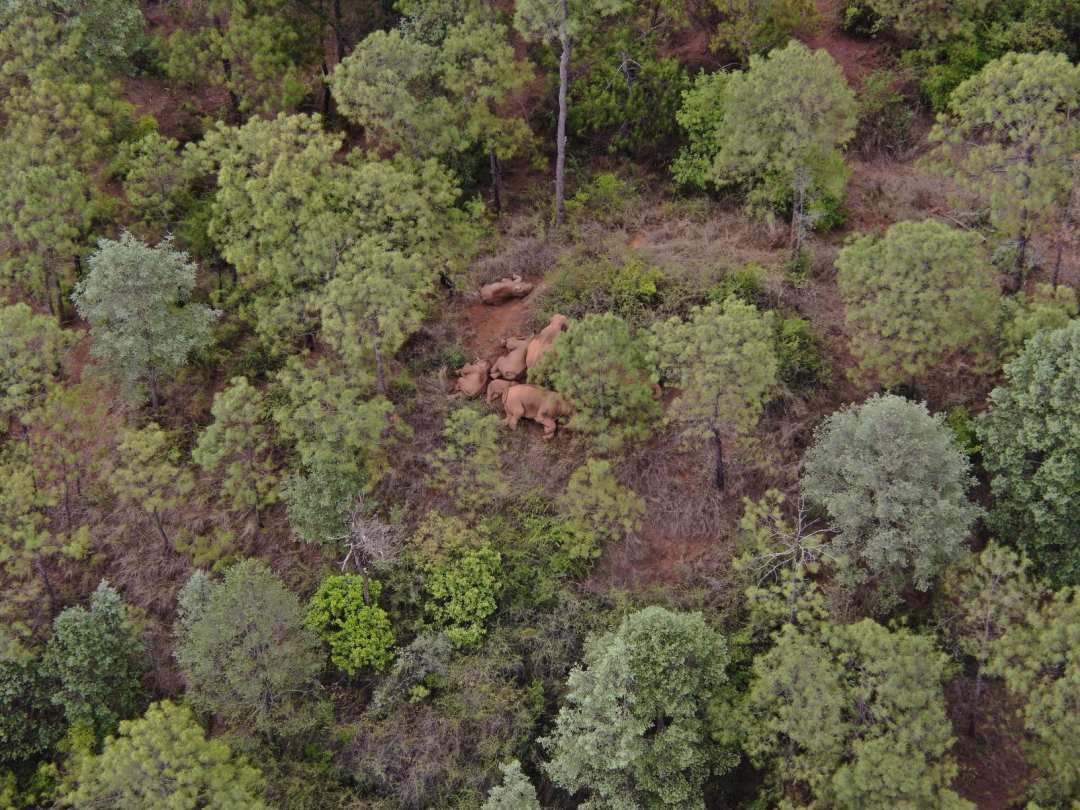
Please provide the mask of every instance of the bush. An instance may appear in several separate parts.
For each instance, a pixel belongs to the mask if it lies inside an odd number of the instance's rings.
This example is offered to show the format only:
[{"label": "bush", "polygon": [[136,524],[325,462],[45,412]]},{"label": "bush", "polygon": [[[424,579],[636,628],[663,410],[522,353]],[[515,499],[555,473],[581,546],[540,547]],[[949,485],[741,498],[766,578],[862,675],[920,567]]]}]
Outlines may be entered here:
[{"label": "bush", "polygon": [[897,88],[900,78],[895,72],[888,70],[876,70],[868,75],[864,80],[862,89],[858,97],[858,120],[855,139],[856,146],[867,154],[887,153],[894,154],[908,145],[914,113],[910,100]]},{"label": "bush", "polygon": [[596,256],[583,261],[572,254],[560,262],[554,273],[549,277],[549,286],[544,295],[543,308],[545,313],[561,313],[572,319],[581,318],[591,313],[613,313],[638,326],[650,321],[657,309],[661,307],[670,282],[662,270],[649,265],[637,257],[619,262],[606,255]]},{"label": "bush", "polygon": [[881,29],[881,19],[866,0],[842,0],[837,9],[837,20],[840,27],[846,33],[857,36],[875,36]]},{"label": "bush", "polygon": [[776,341],[776,349],[779,366],[778,375],[781,381],[793,389],[806,388],[827,385],[831,378],[831,369],[823,357],[817,340],[810,330],[810,323],[803,318],[782,318],[777,322]]},{"label": "bush", "polygon": [[329,644],[332,663],[352,677],[360,669],[382,671],[393,658],[394,633],[387,614],[377,603],[382,587],[379,582],[355,575],[334,575],[326,578],[312,597],[307,608],[305,623]]},{"label": "bush", "polygon": [[708,302],[713,303],[720,303],[731,297],[735,297],[749,304],[760,306],[764,303],[762,285],[766,270],[763,266],[755,262],[749,262],[725,273],[722,281],[708,293]]},{"label": "bush", "polygon": [[566,212],[569,223],[579,225],[584,221],[588,220],[611,224],[616,224],[620,222],[634,191],[631,184],[621,179],[614,172],[601,172],[593,178],[591,182],[579,188],[573,196],[566,200]]}]

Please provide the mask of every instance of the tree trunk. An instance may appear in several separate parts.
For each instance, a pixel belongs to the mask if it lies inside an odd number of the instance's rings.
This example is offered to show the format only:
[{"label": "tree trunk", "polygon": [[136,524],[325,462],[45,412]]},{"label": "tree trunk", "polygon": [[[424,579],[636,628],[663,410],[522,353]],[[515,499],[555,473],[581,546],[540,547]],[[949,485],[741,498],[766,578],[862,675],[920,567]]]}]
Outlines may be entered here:
[{"label": "tree trunk", "polygon": [[33,567],[41,578],[46,591],[49,605],[49,616],[51,620],[56,615],[57,601],[56,595],[46,569],[39,557],[35,556],[33,563]]},{"label": "tree trunk", "polygon": [[360,567],[360,574],[362,581],[362,591],[364,604],[370,606],[371,602],[368,574],[365,567]]},{"label": "tree trunk", "polygon": [[163,543],[163,550],[167,555],[171,549],[169,538],[164,530],[160,515],[156,509],[152,513],[156,527]]},{"label": "tree trunk", "polygon": [[333,4],[334,30],[336,53],[337,62],[339,65],[345,56],[346,48],[344,33],[342,27],[342,19],[341,0],[334,0]]},{"label": "tree trunk", "polygon": [[494,149],[490,149],[489,154],[490,170],[491,176],[494,202],[497,213],[502,214],[501,173],[501,168],[499,159]]},{"label": "tree trunk", "polygon": [[[1013,268],[1013,277],[1010,283],[1010,290],[1015,293],[1022,287],[1028,248],[1030,240],[1028,232],[1030,223],[1030,213],[1028,205],[1028,198],[1030,194],[1031,180],[1030,170],[1023,175],[1021,186],[1021,195],[1022,203],[1020,213],[1020,222],[1017,240],[1017,251]],[[1024,164],[1029,170],[1033,163],[1034,147],[1028,145],[1024,155]]]},{"label": "tree trunk", "polygon": [[558,117],[556,147],[557,145],[555,191],[555,226],[561,228],[565,219],[565,171],[566,147],[567,99],[571,50],[571,41],[568,29],[568,0],[561,0],[560,5],[562,15],[560,33],[561,51],[559,68]]},{"label": "tree trunk", "polygon": [[152,368],[149,371],[149,385],[150,389],[152,410],[156,412],[159,406],[159,397],[158,376],[156,370]]},{"label": "tree trunk", "polygon": [[1062,225],[1057,241],[1054,267],[1051,280],[1055,293],[1058,286],[1066,242],[1072,244],[1071,234],[1074,223],[1076,190],[1077,184],[1074,171],[1074,181],[1069,188],[1066,200]]},{"label": "tree trunk", "polygon": [[725,490],[726,481],[726,477],[724,457],[722,437],[719,431],[714,430],[713,437],[716,452],[714,477],[716,488],[720,491]]},{"label": "tree trunk", "polygon": [[374,352],[376,364],[377,380],[377,389],[380,395],[386,396],[386,388],[385,373],[381,348],[377,341],[374,348]]},{"label": "tree trunk", "polygon": [[808,179],[806,170],[801,167],[795,170],[793,186],[794,193],[792,207],[791,232],[790,236],[793,255],[793,259],[797,259],[803,250],[805,225],[805,201]]},{"label": "tree trunk", "polygon": [[[230,118],[232,123],[239,123],[240,119],[240,106],[239,99],[233,88],[232,81],[232,62],[230,58],[222,56],[221,63],[230,105]],[[223,21],[220,17],[214,17],[214,26],[223,37],[225,33],[225,25]]]}]

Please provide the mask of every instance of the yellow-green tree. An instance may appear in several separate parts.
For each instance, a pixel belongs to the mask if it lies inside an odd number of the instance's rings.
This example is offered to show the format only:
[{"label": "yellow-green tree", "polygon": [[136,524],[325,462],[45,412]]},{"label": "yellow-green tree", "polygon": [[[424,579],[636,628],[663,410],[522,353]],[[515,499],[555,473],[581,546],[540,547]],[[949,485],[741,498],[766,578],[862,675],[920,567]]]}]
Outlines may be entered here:
[{"label": "yellow-green tree", "polygon": [[172,540],[166,527],[176,523],[178,510],[183,504],[193,485],[192,473],[180,466],[180,452],[169,435],[155,422],[142,428],[125,430],[116,449],[116,458],[112,466],[109,482],[122,508],[142,512],[151,522],[167,551],[172,547]]},{"label": "yellow-green tree", "polygon": [[890,227],[883,236],[859,235],[843,248],[836,261],[838,271],[837,282],[843,298],[852,351],[859,360],[861,370],[876,377],[887,387],[907,382],[946,359],[953,352],[969,347],[980,351],[996,328],[1000,294],[995,272],[978,234],[953,228],[931,219],[923,222],[901,222]]},{"label": "yellow-green tree", "polygon": [[0,335],[4,336],[4,350],[0,354],[0,414],[5,420],[25,418],[33,407],[40,403],[50,386],[55,383],[63,353],[72,341],[72,335],[62,330],[53,318],[35,314],[29,306],[21,302],[0,308]]},{"label": "yellow-green tree", "polygon": [[1072,65],[1064,55],[1047,52],[1036,54],[1009,53],[987,64],[981,72],[959,85],[949,99],[948,110],[940,115],[930,138],[942,144],[938,154],[948,174],[980,196],[989,209],[992,224],[1010,237],[1016,254],[1012,266],[1012,288],[1018,289],[1029,263],[1028,255],[1031,239],[1075,180],[1070,162],[1080,146],[1080,117],[1076,112],[1080,97],[1080,66]]}]

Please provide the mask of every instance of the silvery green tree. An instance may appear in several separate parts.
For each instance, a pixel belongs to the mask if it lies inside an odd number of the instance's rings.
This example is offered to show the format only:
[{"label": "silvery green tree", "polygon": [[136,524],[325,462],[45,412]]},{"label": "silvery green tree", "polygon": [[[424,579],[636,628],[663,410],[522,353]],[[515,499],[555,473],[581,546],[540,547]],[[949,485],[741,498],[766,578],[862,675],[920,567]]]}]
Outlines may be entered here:
[{"label": "silvery green tree", "polygon": [[782,183],[791,190],[791,242],[793,251],[800,252],[810,220],[807,215],[808,191],[842,161],[839,150],[853,137],[857,120],[855,96],[838,65],[825,50],[812,51],[793,39],[787,46],[763,56],[751,56],[747,71],[733,74],[723,90],[723,102],[714,112],[724,131],[722,144],[714,164],[714,172],[726,182],[743,184]]},{"label": "silvery green tree", "polygon": [[519,760],[514,760],[499,767],[502,773],[502,782],[498,785],[492,787],[481,810],[541,810],[541,806],[537,798],[535,789],[528,778],[522,771]]},{"label": "silvery green tree", "polygon": [[1080,145],[1080,66],[1072,65],[1064,54],[1047,52],[1036,54],[1009,53],[987,64],[979,73],[959,85],[950,97],[947,111],[940,116],[930,139],[942,143],[938,153],[948,173],[962,185],[979,195],[988,207],[992,225],[1012,238],[1015,249],[1011,285],[1017,290],[1029,263],[1028,254],[1033,233],[1043,224],[1075,180],[1071,162]]},{"label": "silvery green tree", "polygon": [[571,52],[575,41],[591,26],[595,26],[600,19],[620,13],[625,7],[625,0],[522,0],[515,4],[514,26],[526,39],[546,43],[558,43],[560,49],[556,140],[555,195],[554,208],[556,226],[561,226],[565,218],[565,187],[567,101],[570,78]]},{"label": "silvery green tree", "polygon": [[700,613],[676,613],[654,605],[627,616],[618,628],[587,643],[583,665],[575,668],[568,678],[568,692],[551,734],[540,741],[552,758],[544,767],[554,783],[572,793],[589,797],[581,807],[596,810],[623,808],[704,810],[703,784],[712,776],[725,772],[735,763],[709,733],[708,709],[727,680],[728,651],[724,637],[708,626]]},{"label": "silvery green tree", "polygon": [[892,225],[883,236],[861,234],[842,249],[836,261],[838,285],[844,301],[852,351],[858,357],[861,370],[876,376],[886,386],[908,381],[944,360],[950,353],[965,348],[979,349],[998,325],[999,289],[995,272],[977,233],[958,230],[931,219],[923,222],[902,222]]},{"label": "silvery green tree", "polygon": [[211,327],[218,314],[214,309],[190,301],[196,282],[196,267],[183,252],[174,250],[168,237],[153,248],[125,231],[118,241],[103,239],[88,260],[88,273],[75,287],[72,298],[80,315],[90,323],[92,338],[91,353],[103,361],[133,392],[148,386],[152,405],[156,409],[159,403],[161,378],[185,364],[190,353],[211,343]]},{"label": "silvery green tree", "polygon": [[967,493],[973,483],[968,459],[955,442],[941,415],[930,415],[925,405],[891,395],[875,395],[862,404],[833,413],[815,432],[814,443],[805,458],[802,489],[809,500],[827,510],[831,526],[837,533],[834,548],[849,555],[853,580],[895,587],[910,576],[918,590],[927,590],[945,565],[958,558],[980,509],[968,500]]},{"label": "silvery green tree", "polygon": [[1040,333],[1029,339],[1020,355],[1004,368],[1005,383],[991,392],[988,411],[977,427],[986,469],[990,474],[994,501],[990,516],[991,524],[1000,539],[1017,544],[1032,560],[1038,573],[1058,584],[1080,584],[1080,492],[1076,486],[1080,476],[1080,320],[1074,320],[1062,329]]}]

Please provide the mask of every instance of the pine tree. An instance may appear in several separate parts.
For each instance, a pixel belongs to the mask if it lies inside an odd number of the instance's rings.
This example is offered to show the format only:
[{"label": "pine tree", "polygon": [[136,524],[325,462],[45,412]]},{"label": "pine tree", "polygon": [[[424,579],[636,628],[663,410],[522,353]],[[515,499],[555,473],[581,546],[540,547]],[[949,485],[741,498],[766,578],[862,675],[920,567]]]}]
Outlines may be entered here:
[{"label": "pine tree", "polygon": [[481,412],[471,407],[462,407],[448,414],[443,431],[443,445],[435,455],[431,482],[434,487],[452,495],[459,508],[468,513],[481,513],[507,495],[509,491],[502,469],[502,456],[499,444],[499,418],[493,414]]},{"label": "pine tree", "polygon": [[654,347],[665,381],[680,390],[665,419],[677,427],[686,442],[712,441],[716,452],[714,478],[718,490],[725,487],[724,443],[727,437],[744,435],[756,426],[767,397],[776,386],[778,367],[770,322],[751,305],[730,297],[722,304],[713,304],[692,310],[689,320],[670,319],[654,326]]},{"label": "pine tree", "polygon": [[117,458],[112,468],[109,481],[121,504],[125,507],[143,512],[151,521],[167,553],[172,547],[172,540],[165,527],[176,520],[176,513],[193,487],[192,474],[179,465],[180,452],[166,432],[158,424],[150,423],[145,428],[125,430],[116,449]]},{"label": "pine tree", "polygon": [[527,777],[521,770],[520,764],[516,759],[499,767],[502,773],[502,783],[492,787],[481,810],[541,810],[541,806],[537,798],[535,789]]},{"label": "pine tree", "polygon": [[52,318],[35,314],[29,306],[22,302],[0,307],[0,335],[4,335],[4,348],[0,355],[0,415],[8,420],[25,418],[34,407],[41,402],[50,387],[55,383],[64,351],[73,342],[71,334],[62,330]]}]

